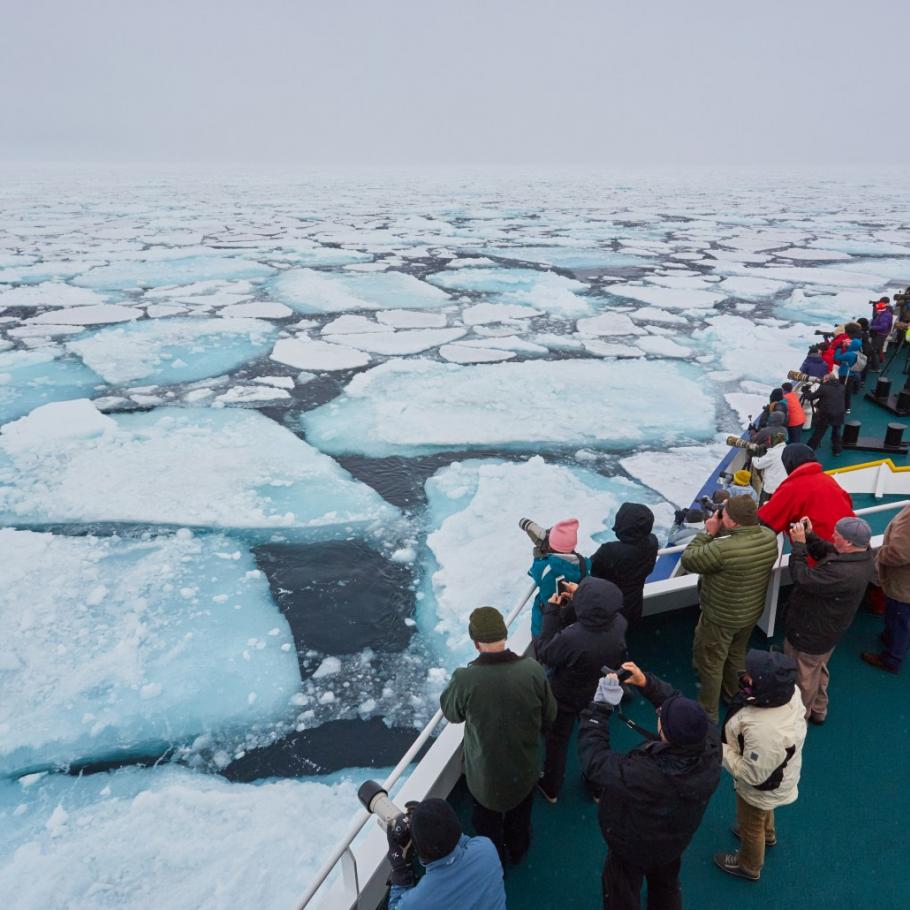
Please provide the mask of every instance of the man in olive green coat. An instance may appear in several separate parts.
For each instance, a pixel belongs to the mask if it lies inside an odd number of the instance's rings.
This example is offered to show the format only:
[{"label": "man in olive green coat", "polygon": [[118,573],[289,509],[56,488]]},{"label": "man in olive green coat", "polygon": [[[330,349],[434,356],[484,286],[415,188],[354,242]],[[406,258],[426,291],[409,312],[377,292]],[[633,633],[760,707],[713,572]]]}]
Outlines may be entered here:
[{"label": "man in olive green coat", "polygon": [[457,669],[440,699],[443,715],[452,723],[464,723],[464,763],[466,782],[474,802],[472,821],[477,834],[491,838],[503,861],[520,862],[530,846],[532,803],[541,768],[541,739],[543,731],[555,720],[557,706],[543,669],[533,658],[520,656],[506,648],[507,630],[501,613],[493,607],[482,607],[472,611],[469,622],[469,633],[480,655],[466,667]]},{"label": "man in olive green coat", "polygon": [[729,499],[720,514],[716,513],[706,521],[706,532],[697,535],[682,554],[681,563],[686,571],[700,574],[699,593],[701,612],[693,639],[693,663],[700,681],[699,702],[716,723],[721,689],[728,700],[739,690],[739,674],[745,670],[745,658],[751,632],[763,611],[771,573],[778,556],[777,538],[772,530],[759,524],[754,501],[750,497],[738,496]]}]

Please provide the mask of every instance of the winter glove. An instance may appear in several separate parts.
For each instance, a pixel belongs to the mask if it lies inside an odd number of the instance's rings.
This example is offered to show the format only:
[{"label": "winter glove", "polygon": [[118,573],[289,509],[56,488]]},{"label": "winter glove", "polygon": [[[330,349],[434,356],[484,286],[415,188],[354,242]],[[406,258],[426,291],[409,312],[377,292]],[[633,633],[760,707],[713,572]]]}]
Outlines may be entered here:
[{"label": "winter glove", "polygon": [[623,695],[623,689],[617,678],[612,676],[608,677],[604,676],[599,680],[596,692],[594,696],[594,703],[606,705],[612,708],[617,706],[621,702]]},{"label": "winter glove", "polygon": [[391,867],[391,873],[389,879],[391,885],[407,888],[414,887],[416,883],[416,876],[408,853],[411,843],[410,826],[406,815],[402,814],[395,818],[387,828],[388,857]]}]

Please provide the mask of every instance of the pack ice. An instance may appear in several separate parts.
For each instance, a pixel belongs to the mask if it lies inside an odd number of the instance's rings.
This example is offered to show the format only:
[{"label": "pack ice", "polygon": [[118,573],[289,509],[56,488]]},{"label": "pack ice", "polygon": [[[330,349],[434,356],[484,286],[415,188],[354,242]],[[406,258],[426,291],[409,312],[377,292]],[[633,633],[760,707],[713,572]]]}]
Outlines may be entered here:
[{"label": "pack ice", "polygon": [[395,520],[398,512],[369,487],[355,481],[332,460],[258,412],[229,409],[177,408],[112,416],[102,415],[85,399],[46,405],[0,429],[0,520],[8,522],[67,522],[105,521],[257,529],[286,528],[306,537],[332,537]]},{"label": "pack ice", "polygon": [[214,731],[245,731],[252,723],[281,720],[301,680],[288,623],[271,601],[268,585],[249,553],[220,535],[196,538],[188,531],[141,540],[99,539],[4,529],[0,531],[0,677],[5,695],[0,706],[0,774],[20,774],[44,768],[146,752]]},{"label": "pack ice", "polygon": [[85,363],[112,384],[131,383],[139,380],[156,384],[171,384],[195,380],[221,374],[268,353],[276,330],[271,324],[260,320],[244,318],[176,318],[151,320],[101,330],[67,344],[68,350],[80,356]]},{"label": "pack ice", "polygon": [[662,365],[659,384],[652,366],[637,362],[605,362],[582,359],[564,360],[557,363],[534,361],[466,366],[420,359],[386,362],[353,378],[339,398],[301,416],[308,440],[322,450],[333,453],[358,453],[372,456],[411,455],[434,450],[498,446],[553,449],[586,445],[620,448],[647,442],[658,444],[682,439],[707,439],[714,431],[714,404],[695,378],[696,372],[687,366]]},{"label": "pack ice", "polygon": [[263,278],[273,274],[275,269],[252,260],[212,254],[156,259],[139,259],[108,264],[90,269],[73,280],[74,285],[102,290],[132,290],[219,279],[244,279]]},{"label": "pack ice", "polygon": [[517,524],[522,517],[529,517],[546,527],[563,518],[576,517],[580,520],[578,551],[589,556],[604,539],[612,539],[613,515],[625,500],[647,503],[655,510],[659,535],[672,522],[672,509],[651,491],[623,477],[607,477],[590,470],[547,463],[541,456],[522,462],[475,460],[456,462],[436,472],[425,484],[428,501],[428,571],[436,612],[428,616],[430,608],[422,606],[421,624],[445,636],[454,665],[468,650],[467,623],[470,612],[479,605],[491,605],[508,612],[530,584],[519,583],[531,563],[531,542]]},{"label": "pack ice", "polygon": [[356,787],[365,778],[383,776],[374,769],[350,769],[345,775],[243,784],[173,766],[151,768],[132,767],[83,777],[56,775],[0,783],[0,892],[12,897],[16,910],[46,910],[51,907],[69,910],[148,910],[149,906],[178,910],[223,910],[227,907],[292,908],[317,870],[326,846],[342,838],[357,804]]}]

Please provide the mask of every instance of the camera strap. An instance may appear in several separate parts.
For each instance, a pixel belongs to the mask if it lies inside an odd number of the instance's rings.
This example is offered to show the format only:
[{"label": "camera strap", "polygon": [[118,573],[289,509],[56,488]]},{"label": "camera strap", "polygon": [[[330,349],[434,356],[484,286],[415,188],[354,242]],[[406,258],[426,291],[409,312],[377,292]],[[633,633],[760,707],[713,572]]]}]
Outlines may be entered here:
[{"label": "camera strap", "polygon": [[655,733],[644,728],[623,713],[621,709],[617,706],[615,712],[621,721],[629,728],[643,737],[651,741],[659,741],[660,737]]}]

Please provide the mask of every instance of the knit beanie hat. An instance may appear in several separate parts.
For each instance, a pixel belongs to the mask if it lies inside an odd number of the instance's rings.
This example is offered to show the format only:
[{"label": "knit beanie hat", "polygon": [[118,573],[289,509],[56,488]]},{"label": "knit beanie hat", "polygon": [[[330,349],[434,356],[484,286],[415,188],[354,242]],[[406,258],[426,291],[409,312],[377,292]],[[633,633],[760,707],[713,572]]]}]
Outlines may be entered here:
[{"label": "knit beanie hat", "polygon": [[846,517],[839,520],[835,525],[835,530],[846,540],[853,545],[859,547],[868,547],[871,539],[872,534],[870,525],[863,519],[856,517]]},{"label": "knit beanie hat", "polygon": [[445,799],[431,798],[418,803],[410,812],[411,833],[418,856],[423,861],[430,862],[443,858],[453,851],[463,832],[458,818],[454,810]]},{"label": "knit beanie hat", "polygon": [[676,745],[695,745],[704,741],[708,728],[708,718],[703,708],[693,700],[677,694],[665,700],[661,706],[660,712],[661,728],[667,741]]},{"label": "knit beanie hat", "polygon": [[807,445],[800,443],[790,443],[784,449],[781,457],[782,463],[788,475],[792,473],[796,468],[804,464],[818,461],[815,452]]},{"label": "knit beanie hat", "polygon": [[573,518],[558,522],[550,528],[548,538],[550,549],[558,553],[570,553],[574,551],[577,544],[577,536],[579,521]]},{"label": "knit beanie hat", "polygon": [[741,496],[734,496],[729,499],[725,506],[725,510],[732,520],[741,526],[754,526],[758,524],[757,511],[755,501],[751,496],[745,495]]},{"label": "knit beanie hat", "polygon": [[746,486],[750,484],[751,480],[751,471],[743,469],[735,472],[733,476],[734,483],[739,486]]},{"label": "knit beanie hat", "polygon": [[483,606],[472,611],[469,618],[469,635],[473,641],[481,643],[492,643],[502,641],[507,638],[507,629],[501,612],[497,609],[490,606]]}]

